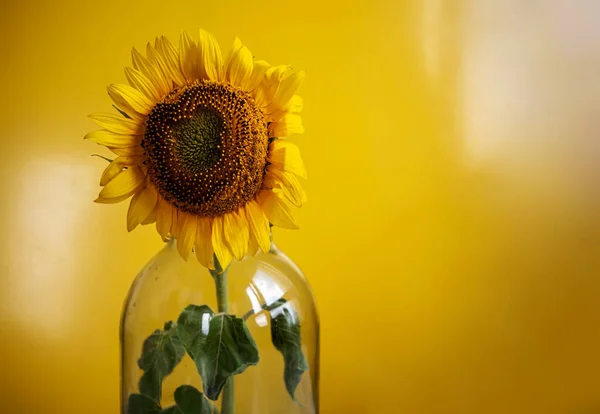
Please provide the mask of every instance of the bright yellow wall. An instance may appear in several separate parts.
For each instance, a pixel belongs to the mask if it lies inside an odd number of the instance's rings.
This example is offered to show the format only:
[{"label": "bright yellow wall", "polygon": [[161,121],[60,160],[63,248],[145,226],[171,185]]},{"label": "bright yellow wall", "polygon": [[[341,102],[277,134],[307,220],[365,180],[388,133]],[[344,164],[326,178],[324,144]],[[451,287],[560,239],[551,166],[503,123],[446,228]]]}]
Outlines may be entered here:
[{"label": "bright yellow wall", "polygon": [[180,29],[207,28],[227,47],[237,34],[257,56],[274,63],[289,63],[308,72],[304,86],[306,134],[298,139],[309,170],[309,203],[299,212],[301,231],[276,231],[278,243],[305,270],[316,292],[322,319],[322,413],[498,414],[575,413],[600,407],[600,192],[598,184],[598,33],[593,29],[594,2],[566,8],[570,2],[466,1],[255,1],[102,1],[33,1],[4,3],[0,24],[2,43],[0,72],[1,206],[0,350],[1,412],[22,413],[101,414],[118,412],[118,327],[121,303],[137,270],[162,245],[153,228],[146,227],[129,234],[125,230],[126,203],[114,207],[94,204],[102,161],[88,155],[102,149],[81,139],[93,126],[86,115],[107,108],[106,84],[123,81],[131,45],[139,47],[162,33],[176,40]]}]

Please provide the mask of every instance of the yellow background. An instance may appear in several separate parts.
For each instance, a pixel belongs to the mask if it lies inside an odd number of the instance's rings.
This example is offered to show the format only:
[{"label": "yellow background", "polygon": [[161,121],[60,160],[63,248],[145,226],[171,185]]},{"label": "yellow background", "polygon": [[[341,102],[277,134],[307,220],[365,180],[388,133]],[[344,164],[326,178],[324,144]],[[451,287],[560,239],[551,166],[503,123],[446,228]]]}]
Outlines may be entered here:
[{"label": "yellow background", "polygon": [[599,48],[600,35],[592,20],[599,12],[595,2],[443,1],[209,1],[34,1],[4,3],[0,24],[2,43],[0,72],[1,206],[0,353],[1,413],[118,413],[119,356],[118,327],[122,301],[136,272],[163,245],[151,226],[127,233],[125,227],[126,202],[116,206],[94,205],[103,160],[88,156],[102,148],[81,139],[93,127],[86,114],[109,109],[105,85],[125,81],[122,68],[129,63],[130,50],[163,33],[176,41],[180,30],[209,29],[227,49],[237,34],[259,58],[307,70],[303,91],[306,134],[297,138],[309,172],[309,202],[298,214],[301,231],[275,231],[278,244],[303,268],[315,290],[322,320],[321,413],[407,413],[416,414],[585,413],[600,409],[600,188],[598,184]]}]

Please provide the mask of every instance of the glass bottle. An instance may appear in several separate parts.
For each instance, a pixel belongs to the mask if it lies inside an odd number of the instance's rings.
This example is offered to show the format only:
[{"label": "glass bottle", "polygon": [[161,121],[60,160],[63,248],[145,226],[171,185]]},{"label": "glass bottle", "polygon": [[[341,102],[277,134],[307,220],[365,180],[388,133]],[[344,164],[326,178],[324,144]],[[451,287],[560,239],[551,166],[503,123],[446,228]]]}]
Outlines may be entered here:
[{"label": "glass bottle", "polygon": [[[228,313],[244,320],[258,351],[258,363],[249,366],[241,373],[231,377],[216,400],[209,403],[214,411],[226,414],[318,414],[319,358],[319,319],[311,287],[297,266],[272,243],[270,251],[232,263],[227,271]],[[175,326],[181,313],[189,305],[207,305],[217,314],[218,310],[216,280],[211,272],[198,263],[193,254],[186,262],[178,253],[175,239],[171,239],[144,267],[133,282],[124,305],[121,323],[121,414],[156,413],[180,413],[174,409],[176,390],[183,385],[190,385],[203,393],[203,383],[195,362],[187,352],[180,355],[174,367],[169,365],[168,355],[173,354],[173,343],[148,340],[150,336],[167,332]],[[279,338],[279,344],[290,339],[297,342],[296,360],[284,359],[284,351],[277,348],[273,322],[282,319],[282,310],[287,318],[287,327],[296,327],[300,334],[298,338]],[[169,373],[157,384],[158,394],[154,393],[154,406],[144,397],[138,396],[145,391],[140,380],[148,368],[149,362],[154,370]],[[294,379],[293,369],[284,371],[286,364],[301,366]],[[142,398],[147,406],[140,408],[135,398]],[[155,345],[146,350],[145,343],[148,339],[147,345]],[[152,349],[164,354],[151,354]]]}]

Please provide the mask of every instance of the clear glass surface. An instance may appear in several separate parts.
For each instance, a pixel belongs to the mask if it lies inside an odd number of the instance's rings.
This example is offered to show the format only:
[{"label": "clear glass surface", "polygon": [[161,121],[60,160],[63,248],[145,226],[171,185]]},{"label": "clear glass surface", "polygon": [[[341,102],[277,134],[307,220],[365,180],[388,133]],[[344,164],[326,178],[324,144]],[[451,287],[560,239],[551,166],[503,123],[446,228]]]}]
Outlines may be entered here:
[{"label": "clear glass surface", "polygon": [[[254,309],[255,314],[247,319],[248,328],[258,347],[260,360],[257,365],[248,367],[243,373],[235,376],[235,414],[299,414],[318,413],[319,358],[319,321],[314,297],[310,286],[298,267],[273,244],[270,252],[232,263],[229,269],[229,313],[241,317]],[[192,255],[187,262],[180,257],[173,239],[161,251],[152,258],[140,272],[132,285],[124,306],[121,324],[121,354],[122,360],[121,397],[121,414],[127,414],[127,401],[130,394],[138,392],[138,383],[143,372],[138,366],[144,341],[157,329],[161,329],[167,321],[175,321],[187,305],[208,305],[216,312],[217,304],[215,283],[208,270],[200,265]],[[292,400],[286,389],[284,378],[284,362],[282,354],[276,349],[271,340],[270,315],[261,306],[273,303],[282,297],[298,314],[301,330],[301,347],[310,368],[303,375],[295,393],[296,401]],[[193,360],[186,354],[170,375],[163,380],[161,404],[163,408],[174,404],[174,392],[180,385],[189,384],[202,391],[202,381]],[[216,405],[220,407],[221,402],[217,400]]]}]

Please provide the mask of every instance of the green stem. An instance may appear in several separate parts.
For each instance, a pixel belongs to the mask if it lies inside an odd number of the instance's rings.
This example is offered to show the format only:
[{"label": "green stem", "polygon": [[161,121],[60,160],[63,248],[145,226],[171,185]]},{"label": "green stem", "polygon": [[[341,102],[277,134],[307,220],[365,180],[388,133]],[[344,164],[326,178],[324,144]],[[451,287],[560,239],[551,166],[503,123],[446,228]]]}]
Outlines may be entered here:
[{"label": "green stem", "polygon": [[[210,272],[215,281],[216,289],[218,312],[228,314],[229,310],[228,273],[228,268],[223,270],[215,254],[214,258],[215,270],[211,270]],[[222,399],[221,414],[234,414],[234,385],[233,376],[227,379],[227,381],[223,389]]]},{"label": "green stem", "polygon": [[228,378],[226,383],[223,389],[223,397],[221,410],[221,414],[234,414],[234,387],[233,376]]},{"label": "green stem", "polygon": [[228,268],[219,274],[215,274],[215,279],[217,299],[218,309],[219,313],[229,313],[228,276]]}]

